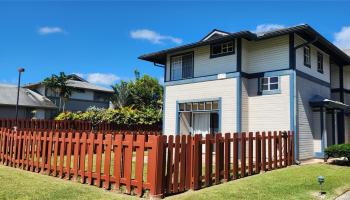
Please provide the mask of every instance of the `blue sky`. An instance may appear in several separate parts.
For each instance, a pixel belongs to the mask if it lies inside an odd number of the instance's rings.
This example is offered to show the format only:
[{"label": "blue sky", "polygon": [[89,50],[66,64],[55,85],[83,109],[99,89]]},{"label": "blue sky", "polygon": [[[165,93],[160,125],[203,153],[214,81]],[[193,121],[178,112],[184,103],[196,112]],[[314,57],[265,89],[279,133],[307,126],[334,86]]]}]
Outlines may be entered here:
[{"label": "blue sky", "polygon": [[18,66],[24,66],[26,71],[23,75],[23,83],[36,82],[50,75],[61,71],[81,74],[92,82],[103,85],[108,85],[123,79],[133,78],[133,70],[138,69],[141,73],[145,73],[161,79],[163,72],[161,68],[154,67],[152,63],[145,62],[137,59],[139,55],[196,41],[200,39],[213,29],[216,28],[231,32],[243,30],[264,30],[277,27],[289,26],[306,23],[311,25],[328,39],[343,48],[350,48],[350,3],[344,1],[330,2],[265,2],[261,3],[253,2],[162,2],[106,2],[0,2],[0,70],[0,83],[16,83]]}]

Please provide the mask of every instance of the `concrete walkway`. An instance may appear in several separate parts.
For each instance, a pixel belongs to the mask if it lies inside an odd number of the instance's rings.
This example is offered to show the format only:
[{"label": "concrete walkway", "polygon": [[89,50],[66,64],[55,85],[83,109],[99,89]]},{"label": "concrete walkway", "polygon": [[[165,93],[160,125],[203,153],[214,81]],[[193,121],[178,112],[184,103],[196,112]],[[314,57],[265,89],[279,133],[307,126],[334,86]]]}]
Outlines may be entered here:
[{"label": "concrete walkway", "polygon": [[350,191],[347,192],[340,196],[335,199],[337,200],[349,200],[350,198]]}]

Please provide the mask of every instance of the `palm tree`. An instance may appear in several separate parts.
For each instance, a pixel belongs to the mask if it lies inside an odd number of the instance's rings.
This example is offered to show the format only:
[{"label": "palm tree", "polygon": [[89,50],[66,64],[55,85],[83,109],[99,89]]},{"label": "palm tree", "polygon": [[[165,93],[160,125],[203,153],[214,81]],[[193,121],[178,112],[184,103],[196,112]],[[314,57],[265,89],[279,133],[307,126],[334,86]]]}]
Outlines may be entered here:
[{"label": "palm tree", "polygon": [[112,102],[116,109],[117,108],[121,108],[125,106],[129,103],[130,93],[128,85],[128,83],[124,81],[122,81],[118,84],[113,85],[115,86],[111,86],[114,91],[114,93],[112,97]]},{"label": "palm tree", "polygon": [[[43,84],[47,87],[51,89],[55,94],[55,96],[59,96],[59,111],[61,111],[61,106],[64,113],[65,109],[65,105],[71,94],[71,90],[69,86],[68,88],[67,82],[69,79],[69,77],[64,74],[66,73],[62,72],[61,71],[59,75],[52,74],[52,76],[45,79],[44,78]],[[62,104],[62,100],[63,102],[63,107]]]}]

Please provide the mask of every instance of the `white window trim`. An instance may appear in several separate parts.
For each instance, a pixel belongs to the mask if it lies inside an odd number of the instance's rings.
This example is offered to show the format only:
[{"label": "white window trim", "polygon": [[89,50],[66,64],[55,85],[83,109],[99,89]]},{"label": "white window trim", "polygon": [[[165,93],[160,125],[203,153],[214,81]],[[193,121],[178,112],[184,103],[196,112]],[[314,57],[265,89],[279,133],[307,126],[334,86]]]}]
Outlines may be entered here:
[{"label": "white window trim", "polygon": [[[280,76],[270,76],[268,77],[263,77],[259,78],[259,87],[260,85],[259,90],[260,94],[276,94],[281,93],[281,89]],[[273,84],[277,84],[277,88],[275,89],[271,89],[271,85]],[[275,82],[271,83],[271,78],[277,78],[277,82]],[[263,80],[264,78],[268,80],[267,84],[263,84]],[[268,89],[266,90],[263,89],[263,86],[266,85],[268,86]]]},{"label": "white window trim", "polygon": [[[304,46],[303,53],[304,65],[308,67],[311,67],[311,48],[308,46]],[[308,58],[308,62],[306,62],[305,56],[306,57]],[[308,49],[308,51],[305,51],[305,49]],[[305,53],[308,52],[308,54]]]}]

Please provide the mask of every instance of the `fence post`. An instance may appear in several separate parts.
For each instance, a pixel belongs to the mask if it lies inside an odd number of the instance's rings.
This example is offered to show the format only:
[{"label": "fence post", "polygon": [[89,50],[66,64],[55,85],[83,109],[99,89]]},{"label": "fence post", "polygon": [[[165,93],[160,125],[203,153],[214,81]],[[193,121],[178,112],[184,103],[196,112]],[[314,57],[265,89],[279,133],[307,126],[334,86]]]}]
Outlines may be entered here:
[{"label": "fence post", "polygon": [[151,176],[152,178],[151,182],[150,197],[152,199],[158,199],[163,197],[163,195],[162,191],[164,191],[163,186],[163,170],[164,166],[163,157],[164,141],[162,137],[163,136],[152,136],[154,135],[148,137],[152,140],[152,149],[151,153],[152,159],[148,159],[152,162],[151,166],[152,165],[150,172],[153,176]]}]

